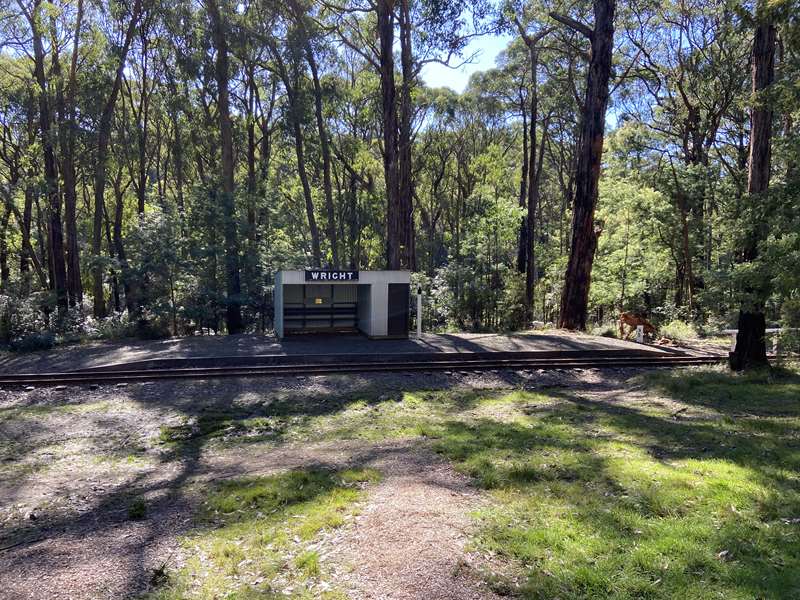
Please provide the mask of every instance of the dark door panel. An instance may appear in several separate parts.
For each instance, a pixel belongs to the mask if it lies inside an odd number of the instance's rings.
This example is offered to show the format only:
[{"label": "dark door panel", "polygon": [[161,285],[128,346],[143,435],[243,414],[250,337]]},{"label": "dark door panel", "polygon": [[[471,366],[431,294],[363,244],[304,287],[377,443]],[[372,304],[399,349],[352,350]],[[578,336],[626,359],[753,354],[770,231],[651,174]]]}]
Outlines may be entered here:
[{"label": "dark door panel", "polygon": [[388,330],[387,332],[389,336],[407,336],[409,324],[409,294],[410,292],[408,284],[388,284]]}]

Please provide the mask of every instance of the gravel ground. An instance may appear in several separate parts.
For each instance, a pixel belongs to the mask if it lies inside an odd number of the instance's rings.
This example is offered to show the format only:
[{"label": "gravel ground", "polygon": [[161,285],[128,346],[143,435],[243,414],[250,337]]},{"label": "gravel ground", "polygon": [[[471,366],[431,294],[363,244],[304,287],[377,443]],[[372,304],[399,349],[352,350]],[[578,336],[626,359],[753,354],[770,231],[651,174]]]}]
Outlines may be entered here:
[{"label": "gravel ground", "polygon": [[334,582],[354,600],[381,599],[411,600],[416,599],[468,600],[497,597],[476,574],[487,566],[486,557],[468,553],[466,549],[471,523],[468,514],[488,501],[472,487],[466,477],[459,475],[439,457],[423,448],[416,441],[405,445],[378,445],[371,450],[376,457],[367,464],[382,472],[383,480],[372,492],[366,506],[353,525],[335,533],[325,543],[335,564]]},{"label": "gravel ground", "polygon": [[[607,370],[405,374],[352,375],[155,382],[95,388],[45,388],[26,391],[0,391],[0,578],[3,598],[118,598],[134,595],[146,587],[154,570],[164,563],[179,567],[181,559],[176,539],[192,526],[192,514],[205,483],[218,479],[267,473],[308,465],[374,464],[385,476],[369,497],[361,518],[330,540],[338,580],[356,598],[492,598],[474,574],[482,560],[465,551],[470,511],[486,500],[418,441],[397,444],[354,442],[301,445],[295,443],[197,447],[178,453],[158,442],[162,427],[188,426],[210,411],[236,411],[242,415],[258,414],[267,397],[302,403],[303,409],[322,414],[335,408],[337,398],[387,398],[405,391],[445,389],[497,389],[565,386],[618,391],[636,370]],[[147,519],[138,522],[128,519],[128,506],[136,498],[146,499]]]}]

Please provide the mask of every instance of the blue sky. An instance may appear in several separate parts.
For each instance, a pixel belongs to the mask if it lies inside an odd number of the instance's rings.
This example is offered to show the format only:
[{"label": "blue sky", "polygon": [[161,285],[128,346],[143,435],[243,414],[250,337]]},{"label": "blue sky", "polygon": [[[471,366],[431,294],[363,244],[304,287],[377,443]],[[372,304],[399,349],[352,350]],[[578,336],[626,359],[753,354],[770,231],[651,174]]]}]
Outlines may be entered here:
[{"label": "blue sky", "polygon": [[[470,64],[466,64],[456,69],[433,63],[426,65],[423,69],[421,75],[427,85],[431,87],[448,87],[458,92],[462,92],[467,86],[470,76],[475,72],[489,69],[494,67],[496,57],[507,45],[512,37],[505,35],[501,36],[485,36],[477,38],[468,45],[464,53],[465,58],[474,53],[478,53]],[[458,65],[463,59],[456,58],[451,62]]]}]

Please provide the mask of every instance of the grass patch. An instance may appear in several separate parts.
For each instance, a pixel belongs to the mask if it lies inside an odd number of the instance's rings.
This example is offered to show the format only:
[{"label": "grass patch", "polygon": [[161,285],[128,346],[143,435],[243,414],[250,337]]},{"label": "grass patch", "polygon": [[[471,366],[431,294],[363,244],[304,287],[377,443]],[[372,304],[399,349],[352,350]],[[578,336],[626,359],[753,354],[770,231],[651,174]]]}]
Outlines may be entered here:
[{"label": "grass patch", "polygon": [[315,551],[306,551],[295,557],[294,562],[295,566],[307,577],[318,577],[320,573],[319,554]]},{"label": "grass patch", "polygon": [[[800,375],[788,370],[733,375],[719,368],[651,372],[627,383],[638,393],[589,396],[573,389],[471,392],[460,390],[385,393],[333,399],[274,395],[257,404],[200,408],[183,422],[161,428],[158,443],[177,452],[229,445],[422,438],[493,497],[492,504],[475,515],[479,526],[474,544],[514,564],[520,587],[496,574],[491,586],[532,598],[699,599],[800,598]],[[153,599],[285,597],[334,598],[316,584],[325,579],[325,564],[313,543],[321,531],[341,526],[354,513],[364,485],[379,478],[373,470],[331,471],[310,468],[272,476],[226,481],[201,492],[203,502],[195,530],[184,539],[186,562],[180,570],[155,573]],[[135,465],[139,458],[127,448],[119,456]]]},{"label": "grass patch", "polygon": [[127,513],[130,520],[141,520],[145,519],[147,512],[147,506],[145,500],[142,498],[136,498],[130,502]]},{"label": "grass patch", "polygon": [[[291,413],[279,415],[286,423],[282,439],[365,439],[422,437],[495,498],[492,507],[479,512],[476,545],[518,565],[522,586],[493,580],[494,588],[516,590],[525,598],[705,599],[710,598],[800,598],[800,378],[795,371],[779,371],[733,375],[719,368],[653,372],[629,383],[646,395],[589,398],[568,389],[501,392],[444,391],[407,393],[373,399],[355,399],[296,420]],[[292,568],[302,572],[306,559],[299,554]]]},{"label": "grass patch", "polygon": [[190,597],[205,598],[250,598],[271,596],[310,598],[335,598],[336,594],[315,590],[315,584],[322,575],[319,554],[306,547],[321,531],[341,526],[355,511],[357,501],[362,497],[364,484],[379,480],[379,474],[371,469],[354,469],[335,472],[311,469],[291,471],[273,476],[232,480],[221,483],[208,492],[198,521],[198,529],[183,541],[190,559],[183,569],[162,578],[164,582],[149,598],[166,600]]},{"label": "grass patch", "polygon": [[99,402],[64,404],[36,404],[24,406],[13,406],[0,408],[0,424],[20,420],[37,420],[52,415],[78,415],[107,412],[114,408],[120,409],[123,405],[109,401],[97,401]]},{"label": "grass patch", "polygon": [[252,411],[245,412],[241,410],[222,408],[204,412],[195,418],[187,419],[177,425],[162,425],[159,430],[158,442],[167,447],[178,450],[215,441],[233,440],[235,444],[247,441],[252,443],[264,441],[286,433],[287,426],[294,421],[281,415],[263,416],[252,416]]},{"label": "grass patch", "polygon": [[664,393],[701,417],[675,417],[675,407],[614,402],[590,402],[569,393],[552,392],[561,401],[540,412],[531,406],[511,421],[488,418],[450,420],[440,428],[435,447],[496,497],[493,507],[480,513],[480,545],[522,566],[525,581],[520,593],[527,598],[800,598],[800,399],[800,380],[793,374],[759,373],[739,376],[708,370],[654,374],[645,380],[655,394]]}]

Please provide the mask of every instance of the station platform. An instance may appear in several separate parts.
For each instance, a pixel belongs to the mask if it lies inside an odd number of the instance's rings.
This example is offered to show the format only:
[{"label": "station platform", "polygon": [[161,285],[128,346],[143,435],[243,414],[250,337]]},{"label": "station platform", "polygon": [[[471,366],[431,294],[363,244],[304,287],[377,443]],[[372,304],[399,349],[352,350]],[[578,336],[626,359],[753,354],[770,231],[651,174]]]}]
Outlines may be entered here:
[{"label": "station platform", "polygon": [[0,373],[66,372],[125,365],[137,368],[146,363],[162,363],[179,360],[208,364],[229,364],[261,357],[297,357],[327,355],[331,356],[364,355],[384,356],[393,355],[459,353],[532,353],[555,354],[562,351],[568,354],[578,351],[627,351],[660,354],[670,353],[669,349],[580,333],[557,330],[547,330],[513,334],[472,333],[430,334],[398,340],[372,340],[362,335],[318,334],[289,337],[282,340],[266,335],[201,336],[152,341],[97,342],[61,347],[49,351],[24,354],[6,353],[0,356]]}]

